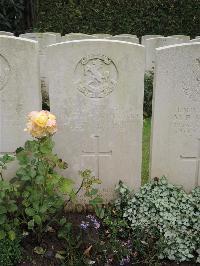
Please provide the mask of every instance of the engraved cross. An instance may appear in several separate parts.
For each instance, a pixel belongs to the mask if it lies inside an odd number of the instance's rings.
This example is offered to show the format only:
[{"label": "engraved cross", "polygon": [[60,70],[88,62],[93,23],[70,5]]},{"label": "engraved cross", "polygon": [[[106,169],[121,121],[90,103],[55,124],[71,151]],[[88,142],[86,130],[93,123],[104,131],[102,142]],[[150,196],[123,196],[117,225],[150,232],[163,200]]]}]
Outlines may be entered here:
[{"label": "engraved cross", "polygon": [[112,151],[100,151],[100,145],[99,138],[101,137],[97,136],[94,136],[96,144],[95,147],[95,151],[82,151],[82,156],[86,157],[90,156],[88,157],[94,157],[96,160],[97,176],[99,179],[100,175],[100,157],[107,157],[112,155]]},{"label": "engraved cross", "polygon": [[198,139],[198,155],[196,156],[182,156],[181,154],[180,158],[184,160],[196,161],[195,179],[195,186],[198,186],[200,181],[200,139]]}]

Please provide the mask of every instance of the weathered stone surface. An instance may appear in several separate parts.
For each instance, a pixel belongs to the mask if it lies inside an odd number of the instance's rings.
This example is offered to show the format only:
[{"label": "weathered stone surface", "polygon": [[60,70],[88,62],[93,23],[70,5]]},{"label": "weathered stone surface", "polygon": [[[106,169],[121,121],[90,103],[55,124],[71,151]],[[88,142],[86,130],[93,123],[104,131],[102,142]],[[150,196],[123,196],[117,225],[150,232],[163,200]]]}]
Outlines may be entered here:
[{"label": "weathered stone surface", "polygon": [[43,92],[48,93],[48,87],[47,70],[46,72],[47,67],[46,56],[46,49],[48,45],[55,44],[57,41],[57,36],[56,34],[44,33],[27,33],[19,35],[22,38],[31,39],[39,42],[39,49],[40,67],[40,74],[41,84],[41,88]]},{"label": "weathered stone surface", "polygon": [[64,35],[66,36],[62,36],[62,41],[71,41],[75,40],[90,39],[94,39],[95,37],[91,35],[87,34],[79,33],[71,33],[69,34]]},{"label": "weathered stone surface", "polygon": [[0,31],[0,35],[10,36],[14,36],[14,34],[10,32],[2,31]]},{"label": "weathered stone surface", "polygon": [[121,179],[132,188],[138,189],[140,185],[141,169],[141,161],[143,110],[144,48],[140,45],[108,40],[83,40],[69,42],[53,45],[48,48],[49,85],[50,93],[51,111],[56,114],[58,122],[59,128],[58,132],[55,136],[56,146],[56,152],[69,163],[69,167],[67,175],[73,177],[78,183],[82,182],[78,176],[78,170],[88,168],[93,170],[95,175],[102,179],[101,191],[107,200],[112,199],[114,192],[114,187]]},{"label": "weathered stone surface", "polygon": [[113,35],[109,34],[97,33],[99,34],[95,34],[91,35],[98,39],[102,39],[111,37]]},{"label": "weathered stone surface", "polygon": [[[39,71],[38,50],[38,46],[37,42],[14,37],[0,36],[0,154],[13,153],[17,147],[22,146],[27,138],[29,138],[28,134],[24,132],[24,130],[28,113],[34,110],[41,110],[41,98],[39,84]],[[13,165],[6,175],[8,177],[13,177],[14,173],[16,169],[16,165]]]},{"label": "weathered stone surface", "polygon": [[196,38],[191,40],[189,41],[191,42],[200,42],[200,38]]},{"label": "weathered stone surface", "polygon": [[127,36],[123,36],[125,35],[121,36],[113,36],[107,39],[114,40],[116,40],[128,42],[134,43],[138,44],[139,43],[139,39],[137,37]]},{"label": "weathered stone surface", "polygon": [[188,41],[190,40],[190,36],[184,35],[170,35],[172,36],[167,36],[169,37],[178,38],[183,40],[187,42]]},{"label": "weathered stone surface", "polygon": [[155,64],[155,58],[156,48],[177,44],[184,43],[184,40],[176,38],[170,37],[159,37],[155,38],[151,38],[146,40],[145,43],[145,48],[146,54],[145,59],[146,71],[150,71],[154,70]]},{"label": "weathered stone surface", "polygon": [[129,37],[133,37],[137,38],[137,35],[127,34],[119,34],[117,35],[113,35],[116,36],[122,36]]},{"label": "weathered stone surface", "polygon": [[147,39],[161,37],[165,37],[161,35],[145,35],[143,36],[142,36],[141,40],[141,44],[144,45],[145,45],[145,42]]},{"label": "weathered stone surface", "polygon": [[[56,42],[60,42],[61,40],[61,33],[53,32],[47,32],[45,33],[56,35]],[[54,43],[54,42],[53,41],[53,43]]]},{"label": "weathered stone surface", "polygon": [[34,32],[36,33],[29,33],[21,34],[19,37],[33,40],[38,41],[39,45],[39,48],[40,54],[44,54],[45,52],[45,50],[48,45],[55,44],[56,42],[56,34],[48,33],[38,33]]},{"label": "weathered stone surface", "polygon": [[151,163],[151,177],[160,177],[164,175],[168,177],[170,182],[181,185],[188,191],[200,184],[200,43],[191,43],[159,48],[157,49],[156,66],[154,89],[153,114],[152,140],[151,149],[152,158]]}]

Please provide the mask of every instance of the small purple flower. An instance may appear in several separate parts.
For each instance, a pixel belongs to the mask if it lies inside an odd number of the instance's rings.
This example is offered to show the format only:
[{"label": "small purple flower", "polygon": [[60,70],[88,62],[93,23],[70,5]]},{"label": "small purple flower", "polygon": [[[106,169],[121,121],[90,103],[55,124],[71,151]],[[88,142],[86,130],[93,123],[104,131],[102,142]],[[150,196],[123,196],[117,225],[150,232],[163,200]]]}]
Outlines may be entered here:
[{"label": "small purple flower", "polygon": [[86,230],[89,226],[89,222],[82,221],[80,225],[81,229]]},{"label": "small purple flower", "polygon": [[88,218],[92,223],[95,229],[99,229],[100,225],[100,222],[98,221],[97,220],[93,215],[87,215],[86,218]]},{"label": "small purple flower", "polygon": [[120,266],[123,266],[129,263],[130,262],[130,258],[131,257],[127,256],[120,261]]},{"label": "small purple flower", "polygon": [[131,240],[128,240],[127,243],[127,247],[131,249],[132,245],[132,244]]}]

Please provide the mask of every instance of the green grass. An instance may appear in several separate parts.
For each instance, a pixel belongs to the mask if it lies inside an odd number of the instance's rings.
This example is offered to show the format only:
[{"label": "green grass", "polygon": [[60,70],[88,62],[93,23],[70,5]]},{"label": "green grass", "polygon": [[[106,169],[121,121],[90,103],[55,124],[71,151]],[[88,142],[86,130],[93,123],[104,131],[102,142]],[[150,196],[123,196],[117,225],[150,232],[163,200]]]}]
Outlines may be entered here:
[{"label": "green grass", "polygon": [[143,129],[143,140],[142,157],[142,184],[144,184],[148,181],[149,177],[149,168],[150,150],[150,143],[151,125],[151,119],[146,119],[144,120]]}]

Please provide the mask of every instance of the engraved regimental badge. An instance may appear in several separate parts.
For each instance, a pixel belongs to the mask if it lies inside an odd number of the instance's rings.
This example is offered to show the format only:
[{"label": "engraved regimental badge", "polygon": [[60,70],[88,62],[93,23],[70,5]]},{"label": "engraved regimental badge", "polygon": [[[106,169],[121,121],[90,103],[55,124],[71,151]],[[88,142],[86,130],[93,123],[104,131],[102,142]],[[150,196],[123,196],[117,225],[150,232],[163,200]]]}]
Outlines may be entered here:
[{"label": "engraved regimental badge", "polygon": [[108,57],[104,55],[89,55],[91,56],[84,57],[79,61],[76,67],[75,72],[75,83],[78,90],[87,97],[92,98],[103,98],[107,96],[113,92],[116,86],[118,78],[118,72],[116,67],[112,60]]}]

